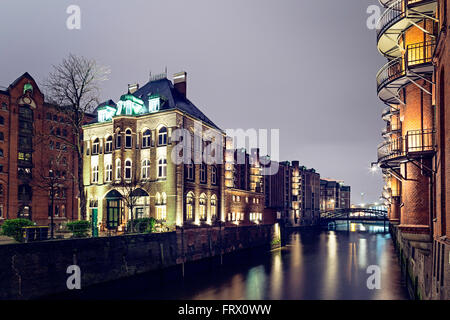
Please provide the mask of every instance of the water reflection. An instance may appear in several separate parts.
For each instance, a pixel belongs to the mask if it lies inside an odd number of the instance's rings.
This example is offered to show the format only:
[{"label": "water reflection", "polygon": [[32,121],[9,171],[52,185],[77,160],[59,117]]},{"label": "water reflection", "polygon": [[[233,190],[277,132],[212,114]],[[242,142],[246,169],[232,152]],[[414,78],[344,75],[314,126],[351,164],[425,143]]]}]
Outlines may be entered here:
[{"label": "water reflection", "polygon": [[[291,234],[288,245],[284,248],[261,254],[249,254],[236,263],[215,267],[205,272],[191,274],[181,281],[171,281],[167,277],[162,280],[141,278],[137,280],[130,279],[97,287],[78,293],[78,298],[153,299],[211,299],[215,300],[232,299],[291,299],[406,299],[407,295],[401,283],[399,266],[389,234],[385,233],[383,226],[354,224],[350,226],[350,233],[345,225],[338,225],[333,231],[304,231]],[[366,283],[368,276],[366,270],[369,265],[378,265],[381,269],[381,290],[368,290]]]}]

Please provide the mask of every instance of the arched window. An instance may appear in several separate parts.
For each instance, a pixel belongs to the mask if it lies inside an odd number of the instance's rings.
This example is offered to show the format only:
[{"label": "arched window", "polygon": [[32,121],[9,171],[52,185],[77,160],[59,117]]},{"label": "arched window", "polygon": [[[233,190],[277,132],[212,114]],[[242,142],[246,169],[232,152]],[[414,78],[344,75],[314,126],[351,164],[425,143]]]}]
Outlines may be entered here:
[{"label": "arched window", "polygon": [[121,160],[119,159],[116,160],[115,176],[116,180],[120,180],[121,178]]},{"label": "arched window", "polygon": [[206,210],[206,196],[203,192],[200,196],[199,202],[199,206],[200,212],[199,211],[200,216],[200,220],[202,221],[206,221],[207,217]]},{"label": "arched window", "polygon": [[92,167],[92,181],[93,183],[97,183],[98,181],[98,175],[99,173],[98,169],[98,165],[96,165]]},{"label": "arched window", "polygon": [[158,136],[158,146],[162,146],[167,145],[167,129],[166,127],[162,127],[159,129]]},{"label": "arched window", "polygon": [[214,186],[215,185],[217,184],[217,168],[214,166],[212,166],[211,173],[211,182]]},{"label": "arched window", "polygon": [[122,136],[119,130],[116,133],[116,140],[115,147],[116,149],[120,149],[121,148]]},{"label": "arched window", "polygon": [[129,159],[128,158],[125,162],[125,179],[130,180],[132,177],[132,161]]},{"label": "arched window", "polygon": [[129,129],[127,129],[125,133],[125,148],[132,148],[132,131]]},{"label": "arched window", "polygon": [[200,182],[202,183],[206,183],[207,179],[206,178],[206,165],[202,163],[200,166]]},{"label": "arched window", "polygon": [[105,174],[105,182],[111,182],[112,180],[112,164],[108,164],[106,165]]},{"label": "arched window", "polygon": [[142,179],[149,179],[150,177],[150,160],[146,159],[142,161],[142,173],[141,175]]},{"label": "arched window", "polygon": [[112,151],[112,143],[113,139],[112,136],[108,136],[106,139],[105,146],[105,153],[111,153]]},{"label": "arched window", "polygon": [[186,221],[192,221],[194,217],[193,215],[194,197],[194,196],[193,192],[189,192],[186,197]]},{"label": "arched window", "polygon": [[4,125],[4,117],[2,116],[0,116],[0,125]]},{"label": "arched window", "polygon": [[166,178],[167,174],[167,159],[165,158],[161,158],[158,162],[158,178]]},{"label": "arched window", "polygon": [[167,198],[166,193],[163,192],[162,195],[158,192],[156,196],[156,219],[160,221],[166,221],[167,219],[167,208],[166,204],[167,202]]},{"label": "arched window", "polygon": [[217,199],[216,195],[212,195],[211,198],[211,221],[213,221],[217,220]]},{"label": "arched window", "polygon": [[148,129],[144,131],[142,139],[142,148],[149,148],[151,145],[151,131]]},{"label": "arched window", "polygon": [[98,138],[96,138],[93,143],[92,146],[92,155],[97,155],[99,152],[99,143],[100,143]]}]

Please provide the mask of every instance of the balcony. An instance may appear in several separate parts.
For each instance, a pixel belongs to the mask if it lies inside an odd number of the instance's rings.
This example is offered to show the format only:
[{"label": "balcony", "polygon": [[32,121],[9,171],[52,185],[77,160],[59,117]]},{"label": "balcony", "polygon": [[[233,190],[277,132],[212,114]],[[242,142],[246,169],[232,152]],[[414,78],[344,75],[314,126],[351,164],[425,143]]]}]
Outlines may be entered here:
[{"label": "balcony", "polygon": [[379,1],[387,8],[380,18],[377,27],[377,44],[379,52],[391,59],[402,56],[401,49],[398,44],[398,39],[404,31],[413,25],[428,17],[433,17],[436,15],[437,7],[436,0],[398,0],[394,1],[384,0]]},{"label": "balcony", "polygon": [[395,121],[393,122],[388,122],[388,123],[385,128],[383,128],[382,132],[382,136],[386,139],[390,137],[393,134],[401,134],[401,122],[399,121]]},{"label": "balcony", "polygon": [[414,158],[427,156],[435,152],[435,132],[431,129],[424,130],[418,130],[408,131],[406,135],[383,143],[378,146],[378,161],[382,169],[385,165],[395,166],[409,158]]},{"label": "balcony", "polygon": [[382,113],[382,119],[385,121],[390,121],[392,114],[391,109],[392,108],[388,106],[388,107],[385,108]]},{"label": "balcony", "polygon": [[390,61],[384,66],[380,70],[377,75],[377,89],[379,98],[387,104],[399,104],[398,91],[410,82],[410,80],[416,81],[426,74],[432,74],[433,70],[432,60],[436,46],[435,41],[430,41],[408,45],[404,56],[396,58]]}]

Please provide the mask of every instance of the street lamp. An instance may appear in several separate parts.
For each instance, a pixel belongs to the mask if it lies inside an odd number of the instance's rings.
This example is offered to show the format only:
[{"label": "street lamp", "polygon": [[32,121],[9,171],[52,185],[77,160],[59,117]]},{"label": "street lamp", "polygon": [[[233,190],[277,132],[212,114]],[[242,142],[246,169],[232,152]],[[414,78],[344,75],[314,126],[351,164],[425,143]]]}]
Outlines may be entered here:
[{"label": "street lamp", "polygon": [[[51,180],[50,183],[50,187],[51,205],[51,211],[50,209],[51,217],[50,215],[51,220],[51,224],[50,229],[51,233],[50,234],[50,238],[53,239],[54,237],[54,204],[55,190],[54,185]],[[53,171],[51,168],[49,171],[49,177],[52,181],[53,177]]]}]

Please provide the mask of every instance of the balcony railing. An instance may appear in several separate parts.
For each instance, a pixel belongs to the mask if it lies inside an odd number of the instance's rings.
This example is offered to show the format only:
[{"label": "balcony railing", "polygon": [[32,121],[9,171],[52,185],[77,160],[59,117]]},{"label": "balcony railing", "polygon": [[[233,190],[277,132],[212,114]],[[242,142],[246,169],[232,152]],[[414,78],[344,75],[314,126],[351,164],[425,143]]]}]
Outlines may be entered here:
[{"label": "balcony railing", "polygon": [[387,6],[387,8],[383,14],[378,22],[377,29],[377,39],[379,39],[383,33],[392,26],[399,21],[407,16],[407,9],[411,6],[423,3],[425,4],[432,1],[428,0],[379,0],[385,6]]},{"label": "balcony railing", "polygon": [[418,130],[408,131],[404,137],[395,138],[390,141],[382,143],[378,147],[378,161],[381,162],[400,157],[409,156],[413,156],[418,153],[435,152],[435,131],[431,129],[426,129],[424,130]]},{"label": "balcony railing", "polygon": [[378,92],[387,84],[406,75],[406,70],[412,67],[420,65],[427,63],[431,63],[434,53],[436,45],[435,41],[428,41],[426,42],[419,43],[408,45],[407,48],[406,53],[404,57],[399,57],[390,61],[385,65],[381,68],[377,75],[377,84]]},{"label": "balcony railing", "polygon": [[390,118],[392,114],[391,111],[391,106],[390,108],[389,106],[385,108],[382,113],[382,119],[386,121],[388,121]]}]

